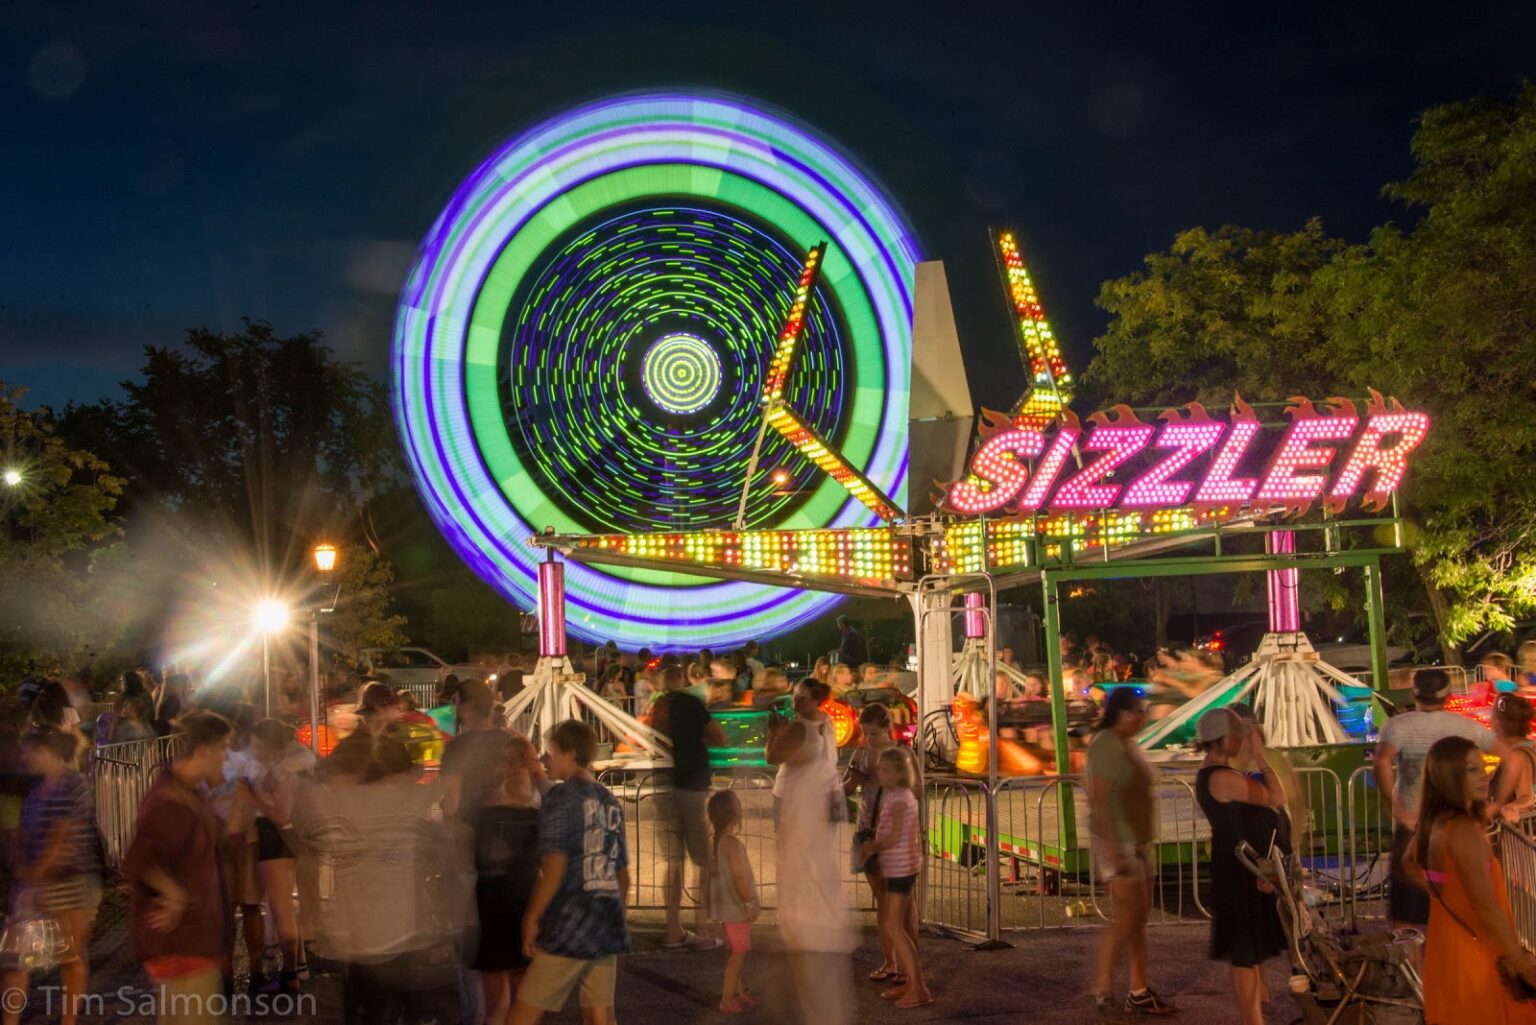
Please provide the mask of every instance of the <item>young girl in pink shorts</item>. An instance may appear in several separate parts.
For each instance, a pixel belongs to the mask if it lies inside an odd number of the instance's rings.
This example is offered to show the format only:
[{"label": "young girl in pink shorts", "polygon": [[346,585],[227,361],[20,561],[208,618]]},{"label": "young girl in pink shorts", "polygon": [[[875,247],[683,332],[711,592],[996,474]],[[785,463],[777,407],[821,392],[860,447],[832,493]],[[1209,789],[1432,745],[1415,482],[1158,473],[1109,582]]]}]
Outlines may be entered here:
[{"label": "young girl in pink shorts", "polygon": [[733,791],[723,790],[711,794],[706,806],[713,836],[708,872],[708,899],[711,920],[722,923],[728,950],[719,1010],[726,1013],[741,1013],[756,1007],[756,1001],[741,983],[746,956],[750,949],[750,925],[759,915],[754,878],[745,847],[737,835],[741,823],[742,811],[739,799]]}]

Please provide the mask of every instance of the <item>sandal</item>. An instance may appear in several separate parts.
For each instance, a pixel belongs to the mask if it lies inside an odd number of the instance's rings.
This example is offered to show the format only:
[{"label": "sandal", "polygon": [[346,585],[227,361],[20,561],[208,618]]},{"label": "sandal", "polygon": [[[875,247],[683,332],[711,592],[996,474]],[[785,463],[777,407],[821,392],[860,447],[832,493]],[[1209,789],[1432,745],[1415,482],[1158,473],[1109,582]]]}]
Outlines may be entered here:
[{"label": "sandal", "polygon": [[935,1001],[931,995],[923,999],[910,1001],[906,1000],[898,1001],[892,1005],[895,1009],[899,1009],[903,1010],[920,1008],[932,1005]]},{"label": "sandal", "polygon": [[904,986],[895,986],[884,991],[880,994],[882,999],[893,1001],[898,1001],[904,998],[907,994],[906,987]]},{"label": "sandal", "polygon": [[676,950],[693,945],[698,942],[700,938],[694,933],[684,930],[681,938],[675,941],[667,941],[664,938],[660,945],[662,950]]},{"label": "sandal", "polygon": [[869,981],[879,982],[897,979],[900,975],[899,971],[881,967],[869,973],[867,977]]}]

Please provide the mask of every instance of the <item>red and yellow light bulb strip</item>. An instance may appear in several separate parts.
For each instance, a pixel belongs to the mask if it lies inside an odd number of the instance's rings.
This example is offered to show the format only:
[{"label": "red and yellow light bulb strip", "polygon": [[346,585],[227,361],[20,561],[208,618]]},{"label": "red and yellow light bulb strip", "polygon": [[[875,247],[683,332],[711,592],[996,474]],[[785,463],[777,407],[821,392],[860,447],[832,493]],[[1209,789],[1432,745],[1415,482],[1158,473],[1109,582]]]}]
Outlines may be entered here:
[{"label": "red and yellow light bulb strip", "polygon": [[[1188,530],[1221,517],[1225,510],[1216,509],[1197,514],[1193,509],[1183,508],[1151,511],[1119,510],[1086,514],[1065,514],[1026,519],[998,520],[969,520],[950,522],[934,540],[932,572],[971,573],[1016,569],[1031,565],[1031,560],[1059,558],[1063,544],[1079,551],[1122,546],[1145,537]],[[1035,542],[1044,542],[1037,556],[1030,555]]]},{"label": "red and yellow light bulb strip", "polygon": [[793,364],[804,325],[804,317],[824,259],[827,243],[823,242],[810,250],[804,263],[787,319],[779,337],[765,380],[762,401],[766,404],[782,401],[784,387]]},{"label": "red and yellow light bulb strip", "polygon": [[772,403],[765,412],[768,424],[793,445],[807,458],[847,490],[850,494],[883,519],[889,521],[900,517],[902,513],[898,506],[882,492],[787,406],[781,403]]},{"label": "red and yellow light bulb strip", "polygon": [[912,544],[910,538],[898,535],[889,527],[768,531],[715,530],[688,532],[564,536],[537,540],[574,551],[585,550],[649,562],[672,569],[705,568],[775,573],[791,577],[811,577],[867,586],[890,586],[912,578]]},{"label": "red and yellow light bulb strip", "polygon": [[804,322],[804,315],[824,259],[826,246],[824,241],[810,251],[804,264],[792,305],[769,367],[763,392],[764,414],[767,424],[793,445],[806,457],[883,520],[895,520],[903,515],[901,509],[785,403],[783,397],[785,384],[793,365]]},{"label": "red and yellow light bulb strip", "polygon": [[1022,428],[1039,430],[1051,425],[1071,400],[1074,391],[1073,382],[1025,265],[1014,234],[1004,231],[996,234],[999,259],[1009,301],[1015,314],[1022,357],[1030,376],[1030,387],[1011,412],[1015,425]]}]

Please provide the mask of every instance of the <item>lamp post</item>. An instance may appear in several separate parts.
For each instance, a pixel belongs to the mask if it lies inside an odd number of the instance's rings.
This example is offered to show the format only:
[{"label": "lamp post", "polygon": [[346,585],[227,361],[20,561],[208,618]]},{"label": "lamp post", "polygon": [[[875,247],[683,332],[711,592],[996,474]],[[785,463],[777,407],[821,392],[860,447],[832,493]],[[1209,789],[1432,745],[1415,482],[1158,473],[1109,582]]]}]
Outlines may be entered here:
[{"label": "lamp post", "polygon": [[270,718],[272,711],[271,696],[270,636],[284,627],[289,619],[289,611],[286,605],[274,599],[267,599],[257,605],[254,612],[254,624],[262,636],[262,658],[264,693],[265,716]]},{"label": "lamp post", "polygon": [[[318,615],[324,610],[317,604],[310,607],[309,639],[310,682],[310,740],[312,751],[319,757],[321,728],[320,715],[320,688]],[[326,541],[315,545],[313,552],[314,566],[322,581],[329,582],[337,564],[338,554],[336,546]],[[332,609],[335,603],[333,598]]]}]

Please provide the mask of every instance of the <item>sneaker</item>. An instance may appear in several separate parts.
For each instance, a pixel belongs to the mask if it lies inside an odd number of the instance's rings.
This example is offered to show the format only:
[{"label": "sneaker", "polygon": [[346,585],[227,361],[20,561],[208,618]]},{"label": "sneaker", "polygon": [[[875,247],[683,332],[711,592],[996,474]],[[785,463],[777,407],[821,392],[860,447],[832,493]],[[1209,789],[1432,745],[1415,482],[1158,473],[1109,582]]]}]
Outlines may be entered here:
[{"label": "sneaker", "polygon": [[1127,1013],[1138,1015],[1151,1015],[1158,1016],[1171,1014],[1176,1011],[1176,1007],[1163,1001],[1154,991],[1149,988],[1140,994],[1128,994],[1124,1005]]}]

